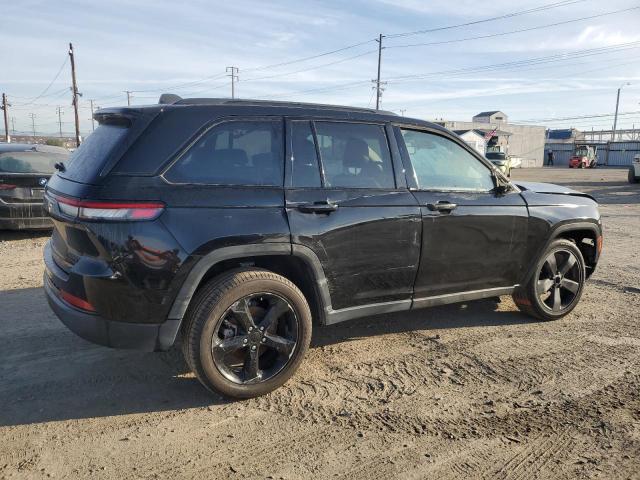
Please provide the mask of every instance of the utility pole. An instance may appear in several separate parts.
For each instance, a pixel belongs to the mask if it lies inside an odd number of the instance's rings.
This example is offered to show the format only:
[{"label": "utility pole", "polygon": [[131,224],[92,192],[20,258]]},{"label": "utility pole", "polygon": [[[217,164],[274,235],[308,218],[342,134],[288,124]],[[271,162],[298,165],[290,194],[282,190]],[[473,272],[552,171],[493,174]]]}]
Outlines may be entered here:
[{"label": "utility pole", "polygon": [[381,33],[376,41],[378,42],[378,61],[377,68],[376,91],[376,110],[378,110],[380,105],[380,98],[382,94],[381,85],[381,56],[383,47],[382,46],[382,40],[384,37]]},{"label": "utility pole", "polygon": [[617,91],[617,95],[615,112],[613,129],[612,136],[612,141],[616,141],[615,140],[617,125],[618,112],[619,106],[620,94],[623,87],[627,86],[632,84],[628,82],[620,86]]},{"label": "utility pole", "polygon": [[79,117],[78,108],[78,97],[82,95],[78,92],[76,79],[75,64],[74,54],[73,47],[72,43],[69,43],[69,54],[71,66],[72,82],[72,88],[73,102],[75,122],[75,128],[76,146],[79,147],[81,142],[80,135]]},{"label": "utility pole", "polygon": [[12,131],[13,136],[17,135],[16,134],[15,125],[15,117],[11,117]]},{"label": "utility pole", "polygon": [[131,94],[134,92],[130,91],[123,91],[127,96],[127,106],[130,106],[131,104]]},{"label": "utility pole", "polygon": [[95,121],[93,117],[94,117],[94,100],[93,99],[89,100],[90,103],[91,113],[92,131],[96,130],[95,129]]},{"label": "utility pole", "polygon": [[384,86],[388,83],[383,81],[378,81],[377,79],[373,79],[372,82],[374,84],[372,88],[375,92],[376,96],[376,110],[380,110],[381,100],[382,96],[385,89]]},{"label": "utility pole", "polygon": [[619,106],[620,94],[621,91],[624,86],[630,85],[630,83],[626,82],[619,87],[617,91],[616,105],[615,110],[613,129],[612,131],[611,140],[608,145],[607,152],[605,159],[605,165],[608,165],[609,153],[611,146],[611,142],[615,142],[616,136],[617,122]]},{"label": "utility pole", "polygon": [[8,118],[8,106],[10,106],[7,100],[6,94],[4,92],[2,95],[2,104],[0,108],[0,109],[4,110],[3,111],[5,130],[5,139],[6,143],[10,143],[11,142],[11,138],[9,133]]},{"label": "utility pole", "polygon": [[230,67],[226,67],[226,72],[230,74],[226,75],[231,78],[231,98],[234,99],[235,97],[235,82],[239,80],[238,75],[239,69],[236,67],[232,66]]},{"label": "utility pole", "polygon": [[29,116],[32,120],[32,129],[34,140],[36,136],[35,122],[36,114],[32,113],[29,113]]},{"label": "utility pole", "polygon": [[406,109],[399,109],[400,112],[402,117],[406,116],[405,115]]},{"label": "utility pole", "polygon": [[62,107],[61,106],[57,106],[59,107],[56,107],[56,112],[58,116],[59,124],[59,135],[61,139],[62,137],[62,123],[61,116],[64,111]]}]

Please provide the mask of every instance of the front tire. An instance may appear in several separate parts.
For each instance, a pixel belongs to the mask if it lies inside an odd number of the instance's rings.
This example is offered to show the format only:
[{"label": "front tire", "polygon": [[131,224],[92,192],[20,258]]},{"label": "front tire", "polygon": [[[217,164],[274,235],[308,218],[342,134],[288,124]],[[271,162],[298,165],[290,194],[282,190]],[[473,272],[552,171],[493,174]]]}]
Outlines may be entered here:
[{"label": "front tire", "polygon": [[538,319],[547,321],[560,319],[570,313],[579,302],[586,278],[584,257],[576,245],[571,241],[564,239],[557,239],[551,243],[542,255],[536,266],[533,274],[528,283],[516,291],[513,296],[515,303],[522,312]]},{"label": "front tire", "polygon": [[628,171],[628,182],[632,184],[638,183],[638,177],[635,176],[635,169],[632,167],[630,167]]},{"label": "front tire", "polygon": [[192,300],[184,320],[183,333],[183,352],[186,362],[203,385],[210,390],[231,398],[244,399],[263,395],[283,385],[299,368],[310,343],[312,326],[311,313],[307,302],[301,291],[285,277],[266,270],[254,269],[233,270],[213,279],[198,291]]}]

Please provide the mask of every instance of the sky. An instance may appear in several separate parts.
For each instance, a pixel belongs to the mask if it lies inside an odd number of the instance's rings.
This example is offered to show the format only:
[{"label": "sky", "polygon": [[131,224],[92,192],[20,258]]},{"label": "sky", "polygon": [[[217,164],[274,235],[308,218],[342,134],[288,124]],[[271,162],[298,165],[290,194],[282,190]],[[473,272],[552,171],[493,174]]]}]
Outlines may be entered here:
[{"label": "sky", "polygon": [[80,98],[81,131],[91,132],[90,99],[99,107],[126,105],[129,89],[133,105],[156,103],[161,93],[170,92],[186,97],[230,97],[231,81],[224,70],[230,65],[239,68],[235,94],[240,98],[272,99],[375,107],[373,84],[377,68],[377,36],[383,33],[381,76],[383,87],[381,108],[416,118],[466,121],[482,110],[503,110],[512,122],[533,123],[557,128],[610,129],[613,117],[574,118],[614,113],[617,89],[628,82],[621,90],[619,129],[640,124],[640,0],[568,0],[552,8],[538,8],[561,3],[557,0],[496,0],[489,2],[438,0],[262,1],[146,0],[122,1],[0,0],[3,23],[0,33],[0,92],[7,93],[11,106],[9,112],[17,131],[31,132],[33,113],[37,133],[55,133],[59,129],[57,107],[61,107],[62,130],[73,132],[68,44],[73,41]]}]

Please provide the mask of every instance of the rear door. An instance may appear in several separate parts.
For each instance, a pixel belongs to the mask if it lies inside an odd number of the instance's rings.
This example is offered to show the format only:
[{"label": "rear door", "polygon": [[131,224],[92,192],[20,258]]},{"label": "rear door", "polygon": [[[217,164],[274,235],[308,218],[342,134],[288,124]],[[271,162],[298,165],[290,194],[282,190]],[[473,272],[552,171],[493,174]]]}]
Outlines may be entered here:
[{"label": "rear door", "polygon": [[483,161],[463,142],[443,132],[396,127],[396,134],[409,175],[412,190],[420,205],[423,223],[421,260],[415,287],[416,304],[420,305],[422,299],[435,296],[512,287],[518,282],[523,268],[527,234],[528,212],[524,201],[516,189],[504,194],[496,194],[491,167]]},{"label": "rear door", "polygon": [[289,119],[287,123],[287,167],[285,185],[286,208],[294,244],[302,245],[312,250],[322,265],[328,284],[332,309],[337,310],[357,306],[380,303],[408,308],[419,260],[421,223],[420,210],[415,199],[407,188],[395,142],[389,143],[387,129],[392,135],[392,130],[381,123],[363,123],[332,121],[311,121],[307,119]]}]

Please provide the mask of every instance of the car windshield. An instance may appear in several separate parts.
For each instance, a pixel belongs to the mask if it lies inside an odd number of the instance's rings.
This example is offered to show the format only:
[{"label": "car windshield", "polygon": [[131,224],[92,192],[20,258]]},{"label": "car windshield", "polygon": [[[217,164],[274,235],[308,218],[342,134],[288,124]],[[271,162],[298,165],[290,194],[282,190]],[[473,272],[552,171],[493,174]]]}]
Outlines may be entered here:
[{"label": "car windshield", "polygon": [[6,152],[0,153],[0,173],[32,173],[53,174],[55,167],[55,163],[67,161],[68,155],[63,153],[24,151],[21,152]]}]

